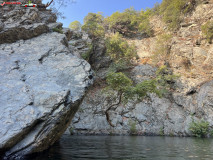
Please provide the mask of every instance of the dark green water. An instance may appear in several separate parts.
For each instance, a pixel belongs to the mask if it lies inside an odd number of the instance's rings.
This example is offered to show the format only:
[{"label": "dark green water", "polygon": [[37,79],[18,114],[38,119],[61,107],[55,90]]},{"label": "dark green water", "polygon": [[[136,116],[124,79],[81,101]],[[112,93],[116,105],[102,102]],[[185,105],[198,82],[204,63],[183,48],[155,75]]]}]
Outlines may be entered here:
[{"label": "dark green water", "polygon": [[213,139],[186,138],[168,137],[144,137],[114,136],[72,136],[64,135],[59,142],[52,147],[50,149],[48,152],[41,154],[37,157],[30,160],[92,160],[94,159],[99,160],[103,159],[112,160],[213,160]]}]

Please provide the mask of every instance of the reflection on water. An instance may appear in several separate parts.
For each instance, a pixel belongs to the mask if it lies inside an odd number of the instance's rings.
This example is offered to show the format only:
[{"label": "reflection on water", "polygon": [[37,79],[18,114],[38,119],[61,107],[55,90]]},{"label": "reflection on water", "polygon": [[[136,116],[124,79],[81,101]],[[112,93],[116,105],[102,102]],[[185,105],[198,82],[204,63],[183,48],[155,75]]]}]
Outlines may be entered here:
[{"label": "reflection on water", "polygon": [[29,158],[32,160],[90,160],[95,159],[99,160],[103,159],[124,160],[191,160],[213,160],[213,139],[184,138],[172,137],[139,137],[117,136],[74,136],[64,135],[59,142],[52,147],[45,153],[41,154],[35,158]]}]

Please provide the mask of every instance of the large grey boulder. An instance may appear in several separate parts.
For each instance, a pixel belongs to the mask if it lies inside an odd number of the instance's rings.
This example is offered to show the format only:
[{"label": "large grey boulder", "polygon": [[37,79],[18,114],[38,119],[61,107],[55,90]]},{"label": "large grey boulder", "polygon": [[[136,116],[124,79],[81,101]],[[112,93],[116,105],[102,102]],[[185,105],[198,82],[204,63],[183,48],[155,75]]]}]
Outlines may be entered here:
[{"label": "large grey boulder", "polygon": [[14,43],[0,45],[0,129],[0,152],[5,158],[14,159],[24,155],[42,151],[46,149],[61,137],[68,126],[79,106],[87,88],[89,87],[93,80],[92,72],[89,64],[85,61],[74,56],[65,45],[67,40],[65,35],[54,32],[52,33],[48,33],[25,41],[21,40]]}]

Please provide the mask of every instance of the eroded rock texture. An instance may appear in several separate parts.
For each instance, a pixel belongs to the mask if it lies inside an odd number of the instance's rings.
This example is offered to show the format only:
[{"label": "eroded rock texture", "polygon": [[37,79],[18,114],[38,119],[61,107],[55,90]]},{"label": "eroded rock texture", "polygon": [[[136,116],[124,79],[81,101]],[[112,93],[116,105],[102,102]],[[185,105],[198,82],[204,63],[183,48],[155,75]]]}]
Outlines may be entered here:
[{"label": "eroded rock texture", "polygon": [[[134,134],[141,135],[156,135],[179,136],[191,136],[192,134],[189,129],[193,117],[196,120],[202,119],[209,122],[211,129],[213,125],[213,111],[212,106],[213,94],[212,81],[209,82],[195,88],[191,88],[177,80],[176,84],[177,90],[163,98],[160,98],[154,94],[149,94],[149,96],[141,101],[130,101],[126,104],[115,105],[109,112],[110,119],[114,127],[113,127],[107,122],[105,112],[110,105],[116,103],[115,101],[110,101],[102,91],[103,87],[98,85],[89,91],[85,97],[69,128],[69,132],[72,134],[104,134],[111,135],[109,134],[124,135]],[[148,65],[141,65],[135,67],[130,73],[131,78],[136,82],[140,82],[149,79],[155,75],[156,69]],[[182,89],[188,90],[185,93]]]},{"label": "eroded rock texture", "polygon": [[[168,34],[172,35],[171,42],[171,49],[168,55],[169,59],[168,62],[170,67],[176,75],[181,75],[176,84],[176,90],[173,90],[167,97],[160,98],[153,94],[151,94],[146,98],[140,102],[130,101],[125,105],[114,106],[109,113],[110,120],[115,127],[110,126],[107,122],[105,112],[110,105],[115,102],[108,101],[102,91],[103,87],[104,79],[109,68],[110,61],[107,61],[106,55],[104,51],[104,47],[99,43],[94,50],[90,63],[95,70],[96,74],[99,79],[92,90],[89,91],[82,103],[78,112],[73,120],[69,131],[73,134],[123,134],[127,135],[132,133],[140,135],[157,135],[180,136],[193,136],[189,129],[193,118],[197,121],[203,120],[209,122],[209,130],[213,129],[213,114],[212,101],[213,103],[212,73],[213,45],[207,42],[202,32],[202,26],[210,20],[212,20],[213,10],[213,0],[207,0],[199,4],[192,13],[184,16],[179,30],[174,32],[168,30],[168,28],[162,20],[160,16],[155,16],[151,17],[150,21],[156,36],[148,38],[127,39],[128,42],[133,43],[137,46],[137,53],[139,57],[139,65],[129,70],[125,70],[128,76],[136,83],[155,77],[156,68],[152,66],[152,56],[158,46],[157,41],[160,35],[164,34]],[[161,61],[156,65],[160,65],[165,64]]]},{"label": "eroded rock texture", "polygon": [[30,10],[14,10],[7,13],[0,12],[8,17],[0,21],[0,54],[0,143],[0,155],[6,159],[17,159],[25,155],[45,150],[55,142],[64,133],[80,104],[87,88],[93,83],[93,77],[90,65],[82,59],[80,59],[73,54],[73,50],[68,47],[68,37],[71,38],[72,32],[67,29],[66,35],[50,31],[54,27],[62,26],[55,22],[55,17],[48,11],[41,12],[37,10],[28,9]]}]

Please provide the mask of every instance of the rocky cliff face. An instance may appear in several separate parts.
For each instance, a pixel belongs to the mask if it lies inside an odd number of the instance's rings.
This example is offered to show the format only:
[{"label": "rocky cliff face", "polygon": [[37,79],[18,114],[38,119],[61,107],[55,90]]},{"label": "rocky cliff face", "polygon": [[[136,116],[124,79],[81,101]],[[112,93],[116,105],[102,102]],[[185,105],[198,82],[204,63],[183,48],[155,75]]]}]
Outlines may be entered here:
[{"label": "rocky cliff face", "polygon": [[[103,87],[100,82],[90,91],[84,99],[79,110],[74,118],[70,127],[70,132],[73,134],[130,134],[132,133],[142,135],[160,135],[189,136],[193,134],[188,130],[193,116],[195,120],[203,119],[209,122],[211,129],[213,126],[213,112],[212,103],[213,99],[212,88],[212,64],[211,60],[213,56],[212,49],[213,45],[208,43],[202,34],[201,30],[201,26],[211,19],[213,14],[213,1],[206,1],[197,6],[193,13],[184,17],[181,25],[182,27],[176,32],[170,32],[158,16],[151,18],[151,23],[155,32],[155,36],[150,38],[136,39],[129,40],[130,43],[134,42],[138,49],[138,54],[140,58],[140,63],[133,69],[129,72],[129,76],[136,82],[145,80],[155,76],[156,68],[150,65],[151,63],[153,53],[156,47],[158,36],[163,33],[171,34],[172,38],[170,42],[170,66],[175,74],[181,75],[180,79],[175,83],[177,89],[171,93],[168,97],[162,98],[158,98],[155,94],[150,94],[148,98],[138,103],[133,101],[125,105],[114,106],[116,107],[110,111],[110,119],[115,127],[113,127],[108,124],[106,119],[105,110],[110,106],[110,102],[107,101],[101,91]],[[96,68],[98,77],[103,78],[108,67],[102,67]],[[104,51],[102,46],[102,51],[100,48],[93,53],[97,55],[102,55]],[[184,66],[184,59],[190,62],[190,66]]]},{"label": "rocky cliff face", "polygon": [[46,149],[60,138],[61,134],[65,131],[78,108],[87,89],[93,83],[93,77],[90,65],[85,60],[81,59],[74,55],[74,50],[68,46],[69,41],[75,38],[75,33],[67,29],[63,29],[64,34],[52,32],[53,28],[59,28],[63,25],[56,22],[56,16],[47,10],[40,11],[36,8],[30,9],[23,9],[17,8],[5,11],[1,7],[0,14],[0,77],[0,120],[0,155],[6,159],[17,159],[24,155],[42,151]]}]

